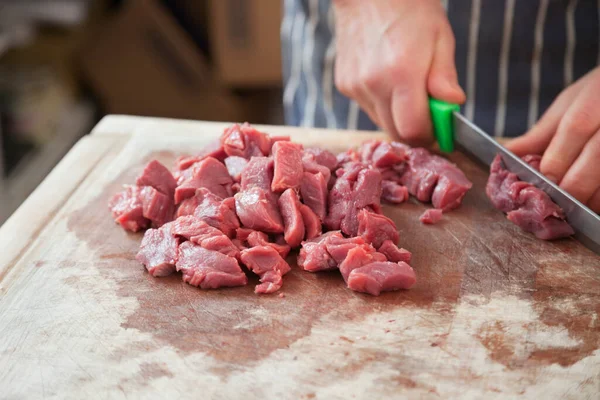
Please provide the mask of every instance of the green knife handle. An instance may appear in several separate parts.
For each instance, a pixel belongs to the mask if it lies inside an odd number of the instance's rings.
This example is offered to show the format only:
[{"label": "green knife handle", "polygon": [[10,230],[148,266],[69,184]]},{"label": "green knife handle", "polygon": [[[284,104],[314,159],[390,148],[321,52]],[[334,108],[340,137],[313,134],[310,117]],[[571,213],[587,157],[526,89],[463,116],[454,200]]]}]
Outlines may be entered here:
[{"label": "green knife handle", "polygon": [[433,125],[434,134],[441,150],[444,152],[452,152],[454,149],[454,139],[453,116],[453,112],[461,110],[460,109],[459,105],[445,102],[434,98],[429,98],[429,104]]}]

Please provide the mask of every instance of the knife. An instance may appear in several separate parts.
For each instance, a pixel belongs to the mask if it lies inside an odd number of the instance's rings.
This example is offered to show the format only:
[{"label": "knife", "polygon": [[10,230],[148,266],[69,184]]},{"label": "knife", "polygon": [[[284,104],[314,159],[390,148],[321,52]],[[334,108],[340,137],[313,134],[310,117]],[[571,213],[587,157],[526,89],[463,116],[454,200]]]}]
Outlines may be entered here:
[{"label": "knife", "polygon": [[500,154],[506,168],[517,175],[522,180],[528,182],[544,191],[550,198],[564,210],[567,222],[572,226],[575,231],[574,237],[591,250],[600,255],[600,216],[558,186],[507,149],[466,118],[459,113],[459,106],[431,98],[429,102],[435,135],[441,150],[445,152],[453,152],[455,144],[462,150],[473,156],[489,168],[496,154]]}]

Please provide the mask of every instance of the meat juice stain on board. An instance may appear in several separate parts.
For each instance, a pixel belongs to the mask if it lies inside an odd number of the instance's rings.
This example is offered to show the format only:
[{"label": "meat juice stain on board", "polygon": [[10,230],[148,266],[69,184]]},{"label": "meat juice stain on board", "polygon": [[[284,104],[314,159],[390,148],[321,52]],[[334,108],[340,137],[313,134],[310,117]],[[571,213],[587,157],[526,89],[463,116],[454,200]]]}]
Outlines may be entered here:
[{"label": "meat juice stain on board", "polygon": [[[103,277],[117,283],[116,294],[121,297],[135,297],[139,304],[138,310],[126,317],[123,327],[151,334],[155,341],[125,349],[119,357],[126,357],[166,345],[173,346],[183,353],[203,352],[230,366],[252,364],[310,334],[313,323],[324,316],[339,322],[364,320],[365,315],[409,306],[415,310],[434,308],[442,324],[450,324],[461,296],[467,294],[482,294],[489,297],[493,292],[517,284],[523,288],[522,298],[531,298],[549,326],[562,325],[583,339],[583,348],[565,359],[564,354],[532,353],[531,362],[564,364],[584,357],[599,346],[599,340],[583,329],[584,318],[573,326],[568,315],[559,315],[543,296],[536,293],[536,273],[540,267],[534,259],[545,251],[556,249],[554,244],[542,243],[519,231],[489,204],[482,189],[488,175],[460,155],[453,155],[452,160],[460,165],[475,185],[466,198],[462,207],[448,214],[448,224],[423,228],[418,219],[424,207],[414,202],[395,207],[384,207],[386,214],[397,222],[401,233],[401,245],[412,251],[418,282],[411,290],[384,294],[379,298],[354,293],[347,289],[337,273],[307,273],[292,264],[292,272],[284,277],[285,300],[275,296],[258,296],[253,293],[255,281],[244,287],[211,291],[200,290],[183,283],[179,274],[163,278],[152,278],[135,259],[142,235],[125,233],[114,224],[107,209],[107,200],[125,184],[133,182],[145,163],[122,174],[106,187],[101,195],[69,218],[68,228],[93,251],[98,259],[97,267]],[[481,339],[495,361],[502,362],[508,345],[500,343],[503,339],[501,331],[498,335]],[[166,165],[172,165],[176,157],[170,153],[161,153],[159,159]],[[558,246],[568,251],[570,241],[563,241]],[[222,374],[228,374],[231,369],[221,368]],[[551,320],[550,315],[559,316],[558,320]]]}]

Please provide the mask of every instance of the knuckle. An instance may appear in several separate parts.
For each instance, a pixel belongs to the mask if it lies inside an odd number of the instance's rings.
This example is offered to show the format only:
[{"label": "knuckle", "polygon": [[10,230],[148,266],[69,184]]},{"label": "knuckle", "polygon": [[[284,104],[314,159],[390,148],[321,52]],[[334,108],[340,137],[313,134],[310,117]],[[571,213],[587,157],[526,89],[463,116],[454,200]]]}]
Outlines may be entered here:
[{"label": "knuckle", "polygon": [[583,107],[574,112],[568,119],[566,122],[566,128],[572,135],[585,136],[589,136],[590,132],[596,129],[597,121],[597,111],[590,107]]}]

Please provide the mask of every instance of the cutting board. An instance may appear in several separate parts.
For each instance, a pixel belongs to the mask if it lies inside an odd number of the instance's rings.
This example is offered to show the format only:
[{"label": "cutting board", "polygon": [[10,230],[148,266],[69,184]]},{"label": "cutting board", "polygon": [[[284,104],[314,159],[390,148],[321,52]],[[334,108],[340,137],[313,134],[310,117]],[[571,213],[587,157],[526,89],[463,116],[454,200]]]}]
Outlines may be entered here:
[{"label": "cutting board", "polygon": [[[124,184],[133,182],[147,161],[154,158],[171,165],[177,155],[194,153],[220,134],[225,124],[118,116],[105,117],[92,133],[77,144],[54,171],[0,230],[0,398],[199,398],[203,399],[270,398],[280,399],[487,398],[597,398],[600,388],[600,258],[572,239],[544,243],[516,227],[491,206],[484,193],[487,171],[458,152],[449,156],[475,184],[461,206],[433,226],[422,225],[417,218],[428,207],[415,201],[383,209],[399,226],[402,246],[412,251],[418,282],[412,289],[373,297],[348,290],[338,273],[307,273],[295,267],[284,279],[282,295],[255,295],[253,279],[247,287],[204,291],[182,283],[180,275],[153,279],[134,258],[142,235],[126,233],[111,221],[106,200]],[[261,127],[270,134],[290,134],[294,141],[340,151],[382,134],[278,127]]]}]

